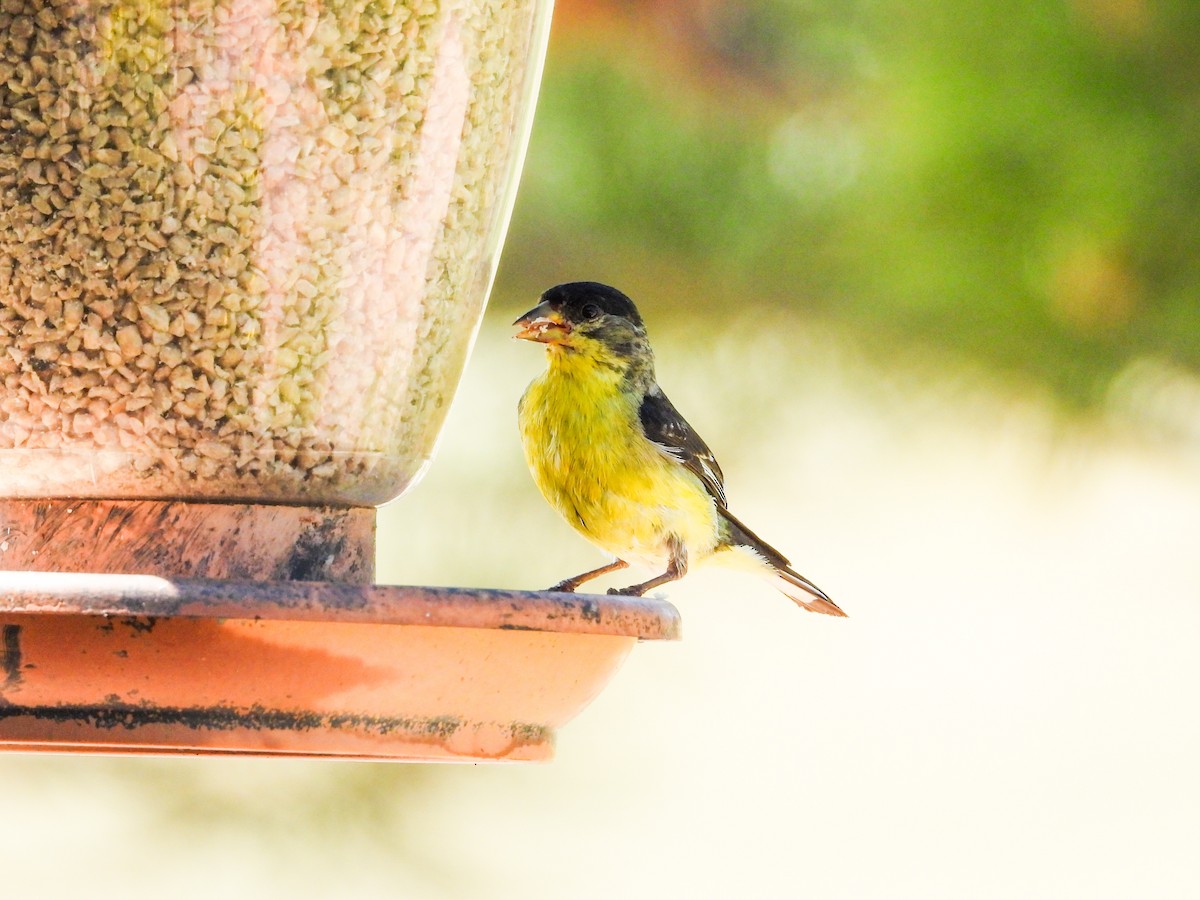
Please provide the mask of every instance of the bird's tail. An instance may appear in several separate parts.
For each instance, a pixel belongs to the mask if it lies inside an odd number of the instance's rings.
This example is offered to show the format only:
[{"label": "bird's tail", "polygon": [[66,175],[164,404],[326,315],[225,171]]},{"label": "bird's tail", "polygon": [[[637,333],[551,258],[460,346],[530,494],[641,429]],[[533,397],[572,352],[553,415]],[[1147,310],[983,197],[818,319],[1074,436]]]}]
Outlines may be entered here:
[{"label": "bird's tail", "polygon": [[824,592],[810,581],[789,567],[779,568],[772,566],[772,584],[797,604],[808,611],[842,617],[847,615]]},{"label": "bird's tail", "polygon": [[783,555],[760,539],[727,510],[720,507],[719,511],[728,532],[727,539],[732,546],[747,548],[765,564],[761,569],[772,585],[804,609],[812,612],[842,617],[847,614],[826,594],[812,582],[794,570]]}]

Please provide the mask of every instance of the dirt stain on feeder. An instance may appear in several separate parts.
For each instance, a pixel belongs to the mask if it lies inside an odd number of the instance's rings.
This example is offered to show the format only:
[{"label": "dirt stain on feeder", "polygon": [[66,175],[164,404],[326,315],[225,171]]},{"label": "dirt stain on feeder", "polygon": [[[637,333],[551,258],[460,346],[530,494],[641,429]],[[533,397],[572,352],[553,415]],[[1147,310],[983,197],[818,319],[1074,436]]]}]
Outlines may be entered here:
[{"label": "dirt stain on feeder", "polygon": [[13,624],[4,625],[2,638],[3,650],[0,665],[4,674],[4,679],[0,686],[0,691],[6,690],[18,686],[22,680],[21,626]]},{"label": "dirt stain on feeder", "polygon": [[155,616],[137,617],[126,617],[121,619],[119,623],[127,628],[135,635],[152,633],[159,619]]},{"label": "dirt stain on feeder", "polygon": [[322,580],[333,561],[340,559],[346,549],[346,532],[339,521],[326,517],[299,535],[289,558],[281,564],[283,579],[294,581],[309,581]]},{"label": "dirt stain on feeder", "polygon": [[171,707],[121,702],[116,695],[108,695],[105,705],[20,706],[0,701],[0,721],[23,717],[65,724],[82,724],[100,731],[131,731],[139,728],[160,726],[177,727],[193,732],[227,732],[243,729],[255,732],[292,732],[301,733],[317,731],[354,732],[385,738],[407,739],[424,743],[447,744],[463,731],[495,731],[507,742],[501,755],[509,753],[516,747],[552,742],[553,734],[548,727],[534,723],[514,722],[505,724],[468,722],[455,716],[412,717],[341,713],[325,713],[272,709],[260,706],[237,708],[225,706],[191,707]]},{"label": "dirt stain on feeder", "polygon": [[591,599],[587,599],[581,604],[579,612],[582,618],[586,621],[599,622],[602,617],[602,612],[599,603]]}]

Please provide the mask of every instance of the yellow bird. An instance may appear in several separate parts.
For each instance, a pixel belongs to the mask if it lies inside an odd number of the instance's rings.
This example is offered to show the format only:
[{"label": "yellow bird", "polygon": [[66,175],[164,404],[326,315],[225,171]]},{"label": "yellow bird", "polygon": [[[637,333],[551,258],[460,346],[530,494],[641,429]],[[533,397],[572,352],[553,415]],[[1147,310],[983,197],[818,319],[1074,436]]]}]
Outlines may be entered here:
[{"label": "yellow bird", "polygon": [[715,561],[756,572],[806,610],[837,616],[846,615],[823,591],[792,568],[785,557],[756,536],[728,511],[722,471],[709,448],[671,403],[656,382],[653,354],[641,316],[632,301],[617,289],[591,281],[556,285],[541,296],[539,305],[517,319],[516,338],[545,344],[549,368],[529,385],[518,406],[518,420],[526,459],[539,489],[551,505],[588,540],[615,557],[615,562],[561,581],[549,590],[573,591],[588,580],[634,563],[665,570],[650,580],[608,593],[640,596],[648,590],[683,577],[691,563]]}]

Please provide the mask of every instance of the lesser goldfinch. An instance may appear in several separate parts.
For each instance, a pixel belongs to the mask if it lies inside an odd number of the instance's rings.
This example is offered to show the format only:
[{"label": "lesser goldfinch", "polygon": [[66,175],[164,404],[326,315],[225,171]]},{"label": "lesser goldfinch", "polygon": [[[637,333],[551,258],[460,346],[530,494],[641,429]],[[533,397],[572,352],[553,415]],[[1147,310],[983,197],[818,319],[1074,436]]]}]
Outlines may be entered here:
[{"label": "lesser goldfinch", "polygon": [[792,568],[785,557],[759,538],[728,511],[722,470],[707,445],[670,402],[656,381],[653,354],[643,321],[632,300],[614,288],[590,281],[556,285],[541,296],[539,305],[517,319],[515,337],[545,344],[549,368],[529,385],[518,405],[518,420],[526,459],[539,489],[552,506],[585,537],[617,559],[609,564],[564,580],[549,590],[572,591],[588,580],[634,563],[665,570],[650,580],[608,593],[639,596],[648,590],[683,577],[691,563],[711,560],[752,569],[806,610],[837,616],[846,615],[823,591]]}]

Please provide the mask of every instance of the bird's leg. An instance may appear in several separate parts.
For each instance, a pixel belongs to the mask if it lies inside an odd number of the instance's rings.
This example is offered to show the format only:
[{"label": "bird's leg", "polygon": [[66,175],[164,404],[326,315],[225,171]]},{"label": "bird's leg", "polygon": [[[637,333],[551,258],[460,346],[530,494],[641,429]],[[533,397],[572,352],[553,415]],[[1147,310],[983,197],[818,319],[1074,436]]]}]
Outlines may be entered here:
[{"label": "bird's leg", "polygon": [[646,591],[659,586],[682,578],[687,572],[688,564],[686,549],[677,537],[672,536],[668,544],[670,554],[667,568],[664,573],[644,582],[620,589],[609,589],[608,594],[632,596],[642,596]]},{"label": "bird's leg", "polygon": [[555,592],[574,592],[581,584],[612,571],[616,571],[627,567],[629,563],[617,558],[614,562],[596,569],[588,571],[560,582],[547,590]]}]

